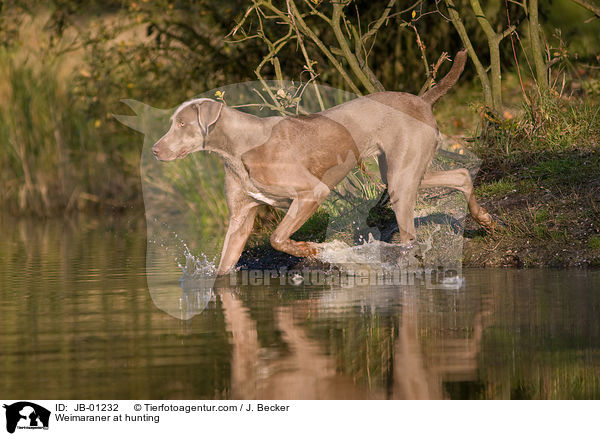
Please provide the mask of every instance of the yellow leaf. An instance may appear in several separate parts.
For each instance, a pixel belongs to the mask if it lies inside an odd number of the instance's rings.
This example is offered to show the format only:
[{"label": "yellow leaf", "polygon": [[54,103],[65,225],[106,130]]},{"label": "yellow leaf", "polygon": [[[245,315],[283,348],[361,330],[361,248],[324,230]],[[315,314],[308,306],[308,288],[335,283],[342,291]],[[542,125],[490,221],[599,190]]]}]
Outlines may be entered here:
[{"label": "yellow leaf", "polygon": [[416,12],[414,9],[412,12],[412,18],[413,20],[416,16]]}]

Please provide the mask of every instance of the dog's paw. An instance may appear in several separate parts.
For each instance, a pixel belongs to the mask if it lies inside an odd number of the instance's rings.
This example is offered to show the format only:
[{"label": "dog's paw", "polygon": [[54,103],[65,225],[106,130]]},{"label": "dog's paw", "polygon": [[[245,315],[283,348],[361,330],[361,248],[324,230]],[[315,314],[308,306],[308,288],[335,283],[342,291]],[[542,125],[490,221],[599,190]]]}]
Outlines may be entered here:
[{"label": "dog's paw", "polygon": [[312,243],[313,242],[299,241],[297,247],[303,252],[302,257],[313,257],[318,255],[320,251],[316,244]]},{"label": "dog's paw", "polygon": [[506,227],[506,223],[502,219],[497,216],[493,215],[488,212],[482,207],[481,207],[479,212],[475,218],[476,222],[480,225],[486,230],[491,232],[496,230],[502,227]]}]

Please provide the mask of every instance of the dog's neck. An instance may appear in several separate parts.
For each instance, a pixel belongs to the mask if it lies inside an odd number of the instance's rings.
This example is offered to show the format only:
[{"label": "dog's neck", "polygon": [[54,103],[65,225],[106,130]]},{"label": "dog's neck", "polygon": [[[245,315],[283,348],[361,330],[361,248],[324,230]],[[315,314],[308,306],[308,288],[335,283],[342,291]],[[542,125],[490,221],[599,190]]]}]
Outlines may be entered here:
[{"label": "dog's neck", "polygon": [[210,144],[214,144],[214,151],[218,153],[224,153],[237,158],[247,151],[266,142],[270,135],[273,126],[283,118],[279,117],[270,117],[262,118],[239,111],[225,106],[222,110],[219,119],[210,135]]},{"label": "dog's neck", "polygon": [[271,131],[274,125],[281,121],[282,117],[271,117],[261,118],[253,115],[247,114],[232,108],[224,106],[218,120],[209,133],[206,143],[205,150],[213,152],[219,155],[224,161],[225,165],[242,179],[247,179],[247,172],[241,160],[241,156],[247,151],[265,143],[271,135]]}]

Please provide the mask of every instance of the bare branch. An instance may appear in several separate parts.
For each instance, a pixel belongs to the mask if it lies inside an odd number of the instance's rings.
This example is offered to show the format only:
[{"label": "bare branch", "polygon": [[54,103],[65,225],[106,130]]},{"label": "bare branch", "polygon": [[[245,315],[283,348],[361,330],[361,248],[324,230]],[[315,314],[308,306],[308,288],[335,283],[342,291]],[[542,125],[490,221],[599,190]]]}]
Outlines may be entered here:
[{"label": "bare branch", "polygon": [[[236,107],[265,107],[270,109],[276,112],[278,112],[282,115],[294,115],[294,113],[286,110],[284,106],[279,103],[276,98],[273,101],[277,103],[275,105],[268,102],[264,96],[255,88],[251,90],[256,93],[263,102],[263,104],[251,104],[235,106]],[[273,94],[267,84],[263,84],[270,97]]]},{"label": "bare branch", "polygon": [[376,92],[376,88],[371,82],[361,68],[357,59],[353,52],[351,50],[341,28],[340,23],[343,13],[343,9],[346,4],[334,3],[333,6],[332,25],[332,29],[340,47],[352,71],[366,89],[371,93]]},{"label": "bare branch", "polygon": [[512,25],[506,29],[499,37],[501,39],[503,39],[507,36],[511,34],[516,30],[516,26]]},{"label": "bare branch", "polygon": [[290,5],[290,9],[294,17],[300,31],[309,37],[321,51],[329,60],[336,70],[337,70],[353,92],[361,96],[362,94],[343,67],[323,42],[310,28],[306,23],[298,10],[294,0],[288,0]]},{"label": "bare branch", "polygon": [[249,8],[248,9],[245,13],[241,20],[238,23],[226,37],[234,36],[245,23],[248,17],[258,6],[259,5],[255,3],[254,5]]},{"label": "bare branch", "polygon": [[380,28],[386,21],[388,19],[390,12],[394,6],[397,0],[390,0],[388,4],[384,10],[381,16],[373,23],[373,27],[369,26],[369,30],[362,36],[363,46],[367,44],[370,38],[374,37]]},{"label": "bare branch", "polygon": [[355,54],[360,66],[365,72],[377,90],[378,91],[385,91],[385,89],[372,70],[367,63],[366,56],[363,56],[363,52],[366,55],[366,51],[361,39],[358,34],[357,30],[352,26],[353,37],[355,41]]},{"label": "bare branch", "polygon": [[409,27],[411,27],[414,31],[416,36],[417,42],[417,44],[420,50],[422,59],[424,64],[426,76],[428,78],[430,78],[430,74],[429,65],[426,54],[426,48],[420,37],[420,36],[416,27],[412,22]]},{"label": "bare branch", "polygon": [[324,20],[327,24],[331,25],[331,21],[330,18],[325,15],[313,6],[313,5],[310,0],[304,0],[304,2],[310,9],[312,13],[312,15],[315,15],[319,17]]},{"label": "bare branch", "polygon": [[486,104],[490,106],[492,105],[492,100],[491,87],[487,73],[476,52],[474,49],[463,22],[457,10],[453,0],[445,0],[451,20],[461,39],[464,45],[467,49],[470,57],[475,67],[482,86],[483,91]]},{"label": "bare branch", "polygon": [[448,52],[442,52],[442,53],[436,62],[432,69],[431,74],[423,85],[418,94],[421,95],[435,84],[435,79],[437,75],[437,71],[438,71],[443,62],[449,59]]},{"label": "bare branch", "polygon": [[[288,14],[295,30],[297,37],[298,44],[301,50],[306,63],[306,69],[309,73],[311,77],[308,82],[314,81],[316,79],[317,75],[313,68],[313,63],[309,57],[308,53],[305,46],[304,41],[300,32],[297,26],[294,21],[294,16],[291,10],[289,0],[285,3],[287,3],[288,10]],[[325,109],[321,94],[319,89],[316,83],[313,84],[317,99],[321,110]]]},{"label": "bare branch", "polygon": [[573,1],[579,5],[587,9],[596,15],[596,16],[600,17],[600,6],[586,0],[571,0]]},{"label": "bare branch", "polygon": [[483,11],[480,5],[479,0],[470,0],[471,7],[475,14],[476,18],[480,25],[480,26],[486,35],[489,41],[497,37],[497,35]]}]

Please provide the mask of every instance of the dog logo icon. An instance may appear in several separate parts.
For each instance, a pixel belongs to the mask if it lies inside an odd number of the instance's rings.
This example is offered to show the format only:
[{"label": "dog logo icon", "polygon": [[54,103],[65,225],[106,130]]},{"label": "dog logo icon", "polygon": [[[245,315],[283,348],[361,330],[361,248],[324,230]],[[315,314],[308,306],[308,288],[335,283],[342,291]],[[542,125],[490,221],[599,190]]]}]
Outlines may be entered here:
[{"label": "dog logo icon", "polygon": [[43,407],[31,402],[21,401],[23,402],[17,402],[10,405],[2,405],[6,410],[6,428],[9,433],[14,433],[16,429],[48,429],[51,412]]}]

